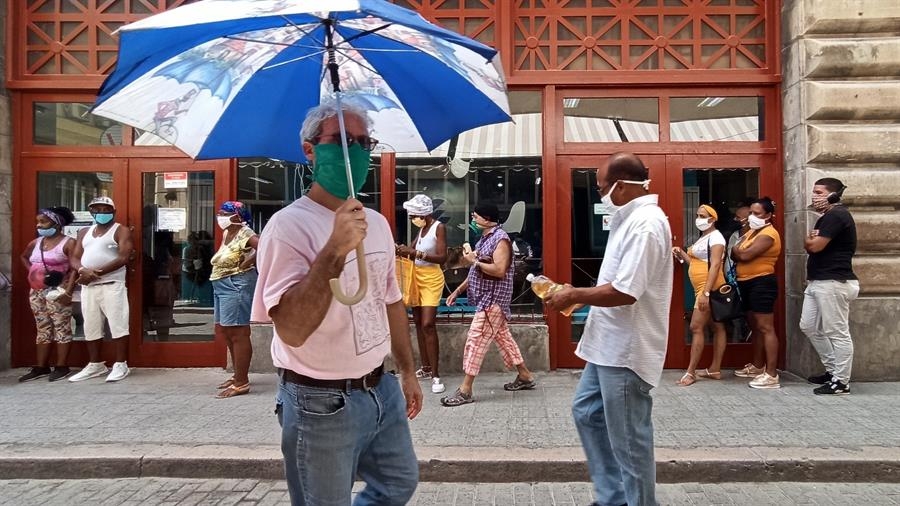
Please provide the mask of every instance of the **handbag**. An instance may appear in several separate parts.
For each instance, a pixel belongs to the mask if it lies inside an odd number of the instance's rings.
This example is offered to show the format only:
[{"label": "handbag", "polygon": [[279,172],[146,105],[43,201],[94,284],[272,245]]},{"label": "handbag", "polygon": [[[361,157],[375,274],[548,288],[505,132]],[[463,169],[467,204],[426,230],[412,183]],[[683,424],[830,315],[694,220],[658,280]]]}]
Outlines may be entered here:
[{"label": "handbag", "polygon": [[[743,317],[742,305],[738,288],[730,282],[729,275],[724,284],[714,290],[709,290],[709,301],[710,309],[713,321],[718,322],[725,322]],[[710,259],[711,251],[710,242],[708,241],[707,255],[708,271],[711,265]],[[709,276],[707,276],[707,283],[709,280]]]},{"label": "handbag", "polygon": [[59,271],[51,270],[47,269],[46,263],[44,257],[44,252],[42,242],[36,246],[40,249],[41,260],[44,267],[44,285],[47,287],[56,287],[60,285],[64,278],[64,274]]}]

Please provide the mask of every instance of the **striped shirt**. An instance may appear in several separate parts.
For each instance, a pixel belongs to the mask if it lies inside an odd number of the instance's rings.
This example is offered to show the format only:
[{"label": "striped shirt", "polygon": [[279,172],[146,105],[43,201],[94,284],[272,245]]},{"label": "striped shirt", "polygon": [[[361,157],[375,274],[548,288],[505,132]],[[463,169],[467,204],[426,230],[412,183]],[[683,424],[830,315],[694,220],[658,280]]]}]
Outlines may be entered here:
[{"label": "striped shirt", "polygon": [[658,195],[646,195],[633,200],[621,208],[612,217],[610,224],[611,231],[596,286],[612,283],[613,288],[636,299],[635,304],[615,307],[591,307],[582,337],[576,350],[578,357],[597,365],[628,368],[650,385],[657,386],[661,376],[668,342],[669,314],[673,281],[673,263],[671,258],[672,236],[666,216],[658,205]]},{"label": "striped shirt", "polygon": [[[508,321],[511,317],[510,305],[512,297],[514,268],[510,257],[510,264],[504,276],[499,279],[491,279],[484,276],[481,271],[473,264],[470,268],[467,279],[468,283],[467,293],[470,304],[474,305],[479,311],[485,311],[493,304],[498,304]],[[499,244],[503,241],[510,243],[510,237],[498,226],[489,234],[480,238],[475,247],[477,258],[493,257],[494,252]]]}]

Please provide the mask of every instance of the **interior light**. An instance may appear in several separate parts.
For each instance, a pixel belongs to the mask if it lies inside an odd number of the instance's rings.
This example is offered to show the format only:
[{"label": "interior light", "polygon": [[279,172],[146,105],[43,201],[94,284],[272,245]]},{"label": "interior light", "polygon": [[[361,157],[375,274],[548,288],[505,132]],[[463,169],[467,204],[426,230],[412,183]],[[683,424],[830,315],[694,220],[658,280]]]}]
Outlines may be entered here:
[{"label": "interior light", "polygon": [[252,176],[248,176],[248,179],[254,181],[264,184],[273,184],[273,181],[263,177]]},{"label": "interior light", "polygon": [[718,105],[726,99],[723,97],[706,97],[700,101],[697,105],[697,107],[714,107]]},{"label": "interior light", "polygon": [[569,109],[577,108],[579,104],[581,99],[579,98],[566,98],[564,99],[563,100],[563,104],[564,108]]}]

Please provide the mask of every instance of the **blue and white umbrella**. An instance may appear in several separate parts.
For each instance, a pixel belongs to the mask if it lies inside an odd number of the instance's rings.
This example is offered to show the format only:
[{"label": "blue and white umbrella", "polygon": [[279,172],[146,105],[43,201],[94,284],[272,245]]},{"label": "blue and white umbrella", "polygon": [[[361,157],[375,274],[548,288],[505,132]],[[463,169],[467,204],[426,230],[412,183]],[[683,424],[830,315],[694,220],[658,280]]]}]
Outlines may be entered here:
[{"label": "blue and white umbrella", "polygon": [[162,138],[194,158],[266,157],[304,162],[299,137],[300,124],[307,111],[334,92],[327,66],[329,57],[328,44],[332,40],[340,87],[346,100],[354,100],[370,111],[372,134],[388,152],[428,152],[459,133],[482,125],[510,121],[505,82],[495,49],[431,24],[413,11],[379,0],[204,0],[167,11],[120,28],[118,65],[103,85],[92,113],[128,124]]},{"label": "blue and white umbrella", "polygon": [[[510,120],[504,77],[496,50],[428,22],[416,13],[381,0],[204,0],[168,11],[122,27],[117,66],[102,86],[92,113],[128,124],[178,147],[193,158],[267,157],[293,161],[305,161],[299,136],[301,124],[308,110],[329,97],[353,101],[368,111],[372,132],[382,149],[400,152],[430,151],[457,134],[476,127]],[[360,301],[366,291],[364,262],[358,262],[360,286],[354,296],[343,295],[337,278],[330,281],[336,299],[348,305]],[[355,196],[347,153],[346,139],[342,139],[351,195]],[[356,258],[365,258],[360,244]]]}]

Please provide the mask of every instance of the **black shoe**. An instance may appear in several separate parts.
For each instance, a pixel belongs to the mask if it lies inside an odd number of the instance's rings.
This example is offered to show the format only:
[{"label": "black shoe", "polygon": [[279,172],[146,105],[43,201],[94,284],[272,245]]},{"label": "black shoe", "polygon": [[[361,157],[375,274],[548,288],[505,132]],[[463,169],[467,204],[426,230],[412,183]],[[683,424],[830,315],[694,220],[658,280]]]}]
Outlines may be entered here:
[{"label": "black shoe", "polygon": [[22,376],[18,378],[18,382],[26,382],[41,378],[48,375],[52,372],[49,367],[32,367],[29,372]]},{"label": "black shoe", "polygon": [[850,394],[850,390],[849,385],[845,384],[839,380],[834,379],[832,382],[825,384],[813,390],[814,394],[819,395],[845,395]]},{"label": "black shoe", "polygon": [[808,382],[814,384],[823,385],[832,382],[833,378],[832,374],[826,371],[824,374],[820,375],[811,376],[807,378]]},{"label": "black shoe", "polygon": [[65,378],[71,374],[71,371],[69,367],[55,367],[53,371],[49,374],[49,381],[54,382]]}]

